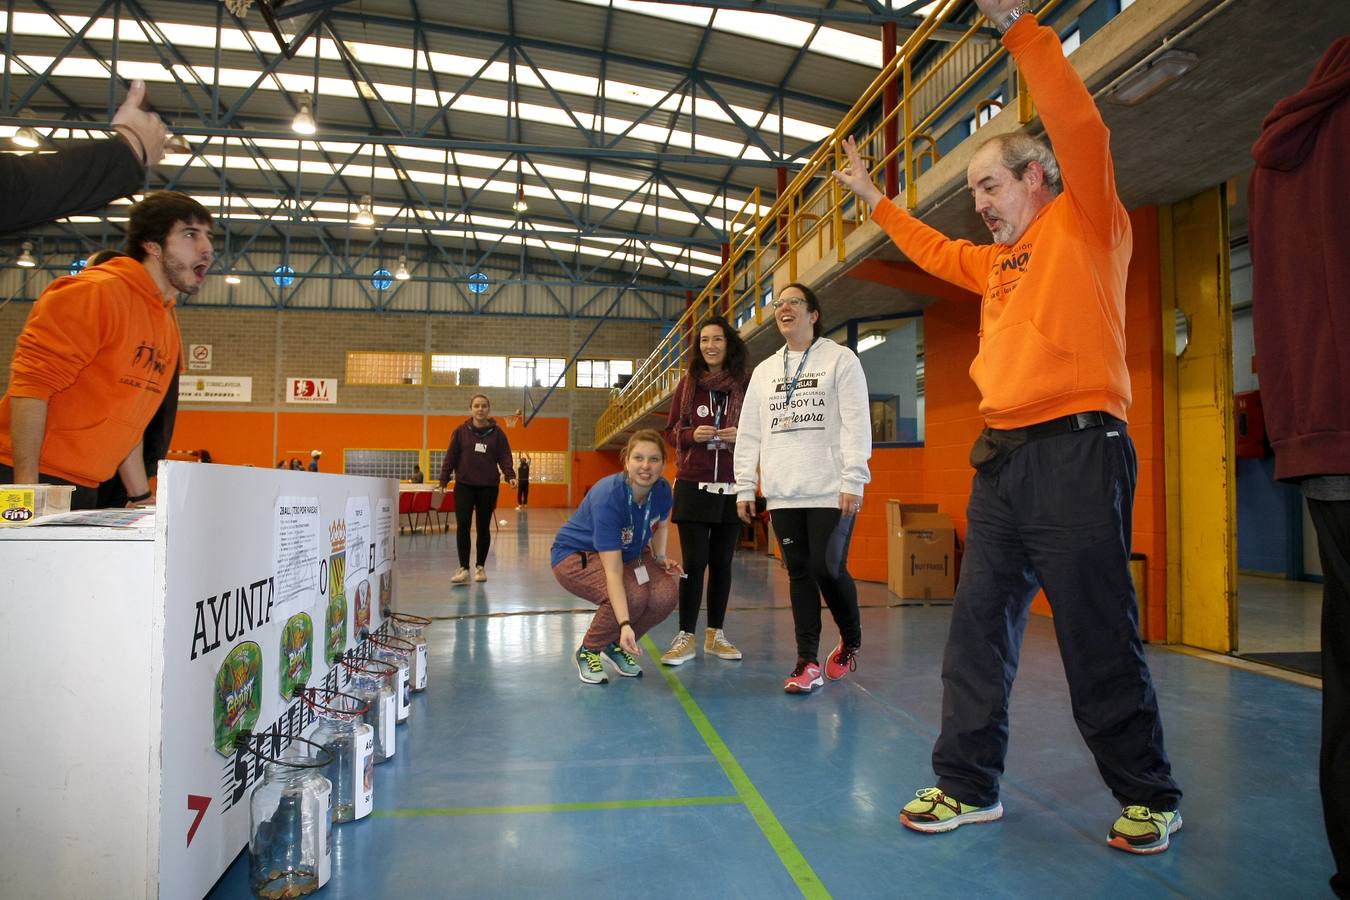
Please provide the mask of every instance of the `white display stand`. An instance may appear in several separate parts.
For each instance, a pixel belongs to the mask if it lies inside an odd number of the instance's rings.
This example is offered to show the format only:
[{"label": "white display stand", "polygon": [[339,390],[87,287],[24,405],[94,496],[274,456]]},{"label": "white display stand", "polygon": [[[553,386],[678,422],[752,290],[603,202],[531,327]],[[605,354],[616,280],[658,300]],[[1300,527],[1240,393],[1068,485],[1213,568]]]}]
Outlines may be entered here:
[{"label": "white display stand", "polygon": [[[218,731],[218,709],[256,730],[298,730],[307,724],[281,691],[287,672],[302,672],[303,643],[286,655],[281,643],[288,621],[300,635],[307,614],[314,635],[308,685],[320,685],[329,671],[325,650],[330,599],[347,611],[333,642],[352,649],[362,628],[378,629],[382,608],[394,606],[393,541],[398,488],[395,480],[169,462],[159,467],[159,511],[151,521],[129,528],[42,525],[0,530],[0,677],[5,685],[0,713],[12,728],[7,750],[0,756],[0,897],[202,897],[248,841],[247,791],[260,772],[234,753],[219,752],[229,735]],[[348,521],[363,546],[347,547]],[[215,697],[220,682],[228,682],[227,704]],[[358,626],[356,599],[368,605]]]}]

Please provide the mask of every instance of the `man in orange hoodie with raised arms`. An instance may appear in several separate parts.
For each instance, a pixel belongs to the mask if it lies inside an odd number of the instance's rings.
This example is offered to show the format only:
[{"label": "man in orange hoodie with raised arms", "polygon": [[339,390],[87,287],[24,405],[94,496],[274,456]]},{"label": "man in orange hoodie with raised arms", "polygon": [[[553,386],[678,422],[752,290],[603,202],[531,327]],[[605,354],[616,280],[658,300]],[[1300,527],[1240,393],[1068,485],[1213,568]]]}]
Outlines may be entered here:
[{"label": "man in orange hoodie with raised arms", "polygon": [[1129,218],[1116,192],[1108,130],[1079,76],[1064,57],[1057,33],[1039,23],[1020,0],[975,0],[1023,71],[1056,152],[1023,132],[995,137],[977,150],[968,168],[968,189],[996,243],[985,246],[947,239],[881,195],[850,138],[845,144],[849,165],[834,176],[873,208],[873,217],[905,254],[926,271],[981,296],[980,346],[969,373],[979,388],[986,427],[970,453],[975,472],[969,504],[966,549],[944,656],[942,727],[931,758],[938,785],[920,791],[899,815],[903,825],[921,832],[941,832],[1002,817],[999,788],[1008,742],[1008,704],[1031,602],[1041,586],[1050,601],[1076,722],[1107,785],[1123,808],[1107,836],[1110,847],[1141,854],[1163,853],[1182,822],[1153,686],[1139,635],[1134,591],[1128,567],[1137,460],[1124,420],[1131,401],[1124,335],[1125,285],[1132,240]]},{"label": "man in orange hoodie with raised arms", "polygon": [[119,473],[132,506],[153,502],[140,446],[145,428],[159,406],[181,360],[180,337],[173,309],[177,296],[199,292],[213,258],[210,214],[200,203],[177,191],[152,192],[129,210],[126,257],[114,259],[77,276],[58,277],[39,297],[17,341],[7,391],[0,401],[0,482],[74,484],[73,509],[96,506],[98,484]]}]

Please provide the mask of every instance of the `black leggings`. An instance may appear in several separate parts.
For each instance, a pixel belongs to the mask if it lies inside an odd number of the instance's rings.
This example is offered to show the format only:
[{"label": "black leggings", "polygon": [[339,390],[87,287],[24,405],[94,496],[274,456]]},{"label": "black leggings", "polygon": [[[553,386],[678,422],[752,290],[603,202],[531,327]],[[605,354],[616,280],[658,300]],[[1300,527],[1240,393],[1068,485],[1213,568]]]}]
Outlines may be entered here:
[{"label": "black leggings", "polygon": [[530,486],[528,480],[519,480],[517,484],[517,493],[518,491],[517,502],[518,505],[524,505],[528,503],[529,489]]},{"label": "black leggings", "polygon": [[678,526],[683,562],[687,577],[680,582],[679,627],[682,632],[694,633],[703,596],[704,570],[708,569],[707,622],[709,628],[719,629],[723,627],[731,583],[731,564],[742,524],[737,520],[731,523],[679,522]]},{"label": "black leggings", "polygon": [[471,541],[470,530],[470,517],[477,513],[477,533],[476,566],[485,565],[491,541],[491,529],[499,491],[499,485],[482,486],[470,485],[456,482],[454,493],[457,530],[457,547],[460,567],[468,568]]},{"label": "black leggings", "polygon": [[843,517],[839,508],[779,508],[771,511],[772,521],[789,575],[798,658],[817,662],[821,626],[820,601],[822,594],[845,644],[852,647],[861,646],[861,631],[856,586],[846,568],[848,548],[855,520],[853,516]]}]

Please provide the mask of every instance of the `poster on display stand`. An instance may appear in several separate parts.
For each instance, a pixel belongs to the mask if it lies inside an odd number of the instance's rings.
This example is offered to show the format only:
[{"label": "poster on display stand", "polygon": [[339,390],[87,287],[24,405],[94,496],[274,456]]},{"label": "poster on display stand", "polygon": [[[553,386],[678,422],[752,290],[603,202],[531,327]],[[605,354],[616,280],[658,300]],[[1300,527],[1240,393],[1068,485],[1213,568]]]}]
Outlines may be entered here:
[{"label": "poster on display stand", "polygon": [[169,462],[160,467],[156,578],[164,591],[163,733],[159,812],[159,896],[168,897],[203,896],[248,842],[248,795],[262,776],[262,762],[235,744],[240,731],[297,736],[307,732],[314,718],[293,695],[298,686],[337,686],[333,658],[358,645],[362,629],[378,630],[383,607],[372,599],[375,586],[393,591],[392,554],[377,547],[384,515],[397,498],[397,483],[391,479]]}]

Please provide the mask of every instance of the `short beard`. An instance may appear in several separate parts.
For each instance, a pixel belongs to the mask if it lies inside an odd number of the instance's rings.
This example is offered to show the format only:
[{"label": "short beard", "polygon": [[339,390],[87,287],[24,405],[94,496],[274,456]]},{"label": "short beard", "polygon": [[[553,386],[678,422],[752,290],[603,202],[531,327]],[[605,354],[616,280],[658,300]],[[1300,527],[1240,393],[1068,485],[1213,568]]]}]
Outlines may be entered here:
[{"label": "short beard", "polygon": [[[168,281],[180,294],[195,295],[199,290],[201,286],[197,281],[191,266],[186,266],[166,258],[162,258],[163,267]],[[187,278],[182,277],[186,272]]]},{"label": "short beard", "polygon": [[1014,227],[1005,220],[999,219],[996,225],[990,227],[991,234],[995,242],[1007,244],[1014,240]]}]

